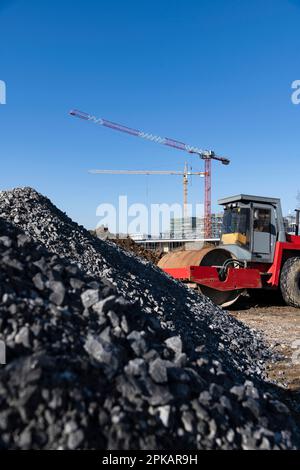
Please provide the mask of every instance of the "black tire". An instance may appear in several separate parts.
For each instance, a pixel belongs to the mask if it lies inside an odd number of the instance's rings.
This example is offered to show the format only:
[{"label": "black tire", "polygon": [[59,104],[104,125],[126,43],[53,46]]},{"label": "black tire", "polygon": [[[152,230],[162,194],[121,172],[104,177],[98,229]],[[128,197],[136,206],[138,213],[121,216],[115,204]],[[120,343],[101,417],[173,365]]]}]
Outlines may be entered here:
[{"label": "black tire", "polygon": [[283,298],[287,305],[298,308],[300,308],[300,257],[294,257],[288,259],[284,264],[281,272],[280,279],[280,287],[282,294]]}]

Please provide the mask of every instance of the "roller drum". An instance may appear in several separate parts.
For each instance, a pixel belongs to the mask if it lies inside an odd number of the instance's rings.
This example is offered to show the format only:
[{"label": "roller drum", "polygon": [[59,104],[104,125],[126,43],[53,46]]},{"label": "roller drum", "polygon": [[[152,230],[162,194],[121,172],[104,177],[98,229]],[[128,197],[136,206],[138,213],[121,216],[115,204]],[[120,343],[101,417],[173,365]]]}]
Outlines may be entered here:
[{"label": "roller drum", "polygon": [[[195,250],[171,252],[166,255],[159,261],[158,266],[163,269],[181,268],[191,266],[214,266],[221,267],[228,259],[236,259],[234,255],[227,250],[222,248],[208,247],[201,250]],[[208,297],[217,305],[224,307],[228,307],[237,301],[242,292],[241,290],[227,291],[219,291],[206,286],[198,285],[199,292]]]}]

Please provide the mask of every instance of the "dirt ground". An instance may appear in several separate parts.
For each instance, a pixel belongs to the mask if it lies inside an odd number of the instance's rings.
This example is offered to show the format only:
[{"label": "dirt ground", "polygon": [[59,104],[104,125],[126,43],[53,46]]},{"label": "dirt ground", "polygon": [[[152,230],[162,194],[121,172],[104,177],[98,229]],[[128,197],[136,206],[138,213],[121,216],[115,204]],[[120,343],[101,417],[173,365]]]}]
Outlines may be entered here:
[{"label": "dirt ground", "polygon": [[289,307],[283,304],[282,300],[278,299],[274,297],[262,299],[256,301],[248,297],[241,298],[238,304],[229,312],[235,317],[246,324],[251,328],[258,330],[263,334],[265,340],[274,352],[274,360],[268,366],[268,377],[275,380],[282,386],[296,393],[300,393],[300,309]]}]

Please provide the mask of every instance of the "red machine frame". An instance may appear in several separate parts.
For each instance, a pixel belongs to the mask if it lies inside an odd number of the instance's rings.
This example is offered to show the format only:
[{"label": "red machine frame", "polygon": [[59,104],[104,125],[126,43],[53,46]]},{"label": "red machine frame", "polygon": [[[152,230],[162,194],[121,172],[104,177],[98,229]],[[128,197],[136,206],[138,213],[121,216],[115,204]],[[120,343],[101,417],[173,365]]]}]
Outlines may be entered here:
[{"label": "red machine frame", "polygon": [[209,287],[216,290],[223,291],[228,291],[248,289],[260,289],[264,287],[271,288],[278,288],[279,284],[282,265],[287,259],[293,256],[295,251],[295,256],[299,256],[300,252],[300,236],[287,235],[287,242],[277,242],[275,247],[274,260],[272,264],[264,264],[252,263],[246,268],[229,268],[226,272],[226,277],[222,280],[219,275],[220,269],[215,267],[203,266],[190,266],[179,268],[169,268],[163,270],[174,278],[184,282],[193,283]]}]

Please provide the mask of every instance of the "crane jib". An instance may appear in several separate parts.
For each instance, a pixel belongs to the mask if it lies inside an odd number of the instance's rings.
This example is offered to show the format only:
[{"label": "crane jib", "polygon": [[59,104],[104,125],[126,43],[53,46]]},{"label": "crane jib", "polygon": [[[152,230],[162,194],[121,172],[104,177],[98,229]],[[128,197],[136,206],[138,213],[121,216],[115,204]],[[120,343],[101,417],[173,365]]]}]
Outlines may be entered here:
[{"label": "crane jib", "polygon": [[98,118],[94,116],[84,112],[77,110],[71,110],[70,115],[86,120],[91,121],[95,123],[112,129],[148,140],[157,143],[178,149],[190,153],[198,154],[199,156],[207,158],[214,155],[214,153],[210,151],[206,151],[194,146],[191,146],[184,143],[171,138],[161,137],[157,135],[134,129],[124,125],[107,120],[102,118]]}]

